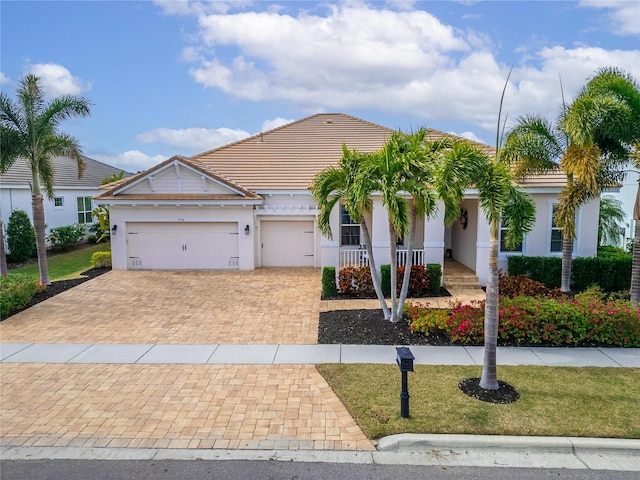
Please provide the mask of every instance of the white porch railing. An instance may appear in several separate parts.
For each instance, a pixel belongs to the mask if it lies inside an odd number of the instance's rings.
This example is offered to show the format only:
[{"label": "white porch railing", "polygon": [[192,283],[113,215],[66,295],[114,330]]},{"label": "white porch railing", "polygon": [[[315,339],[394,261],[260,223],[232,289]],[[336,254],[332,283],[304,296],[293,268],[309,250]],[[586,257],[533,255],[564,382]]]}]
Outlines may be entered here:
[{"label": "white porch railing", "polygon": [[[369,266],[369,258],[365,249],[351,249],[349,250],[340,250],[339,263],[339,269],[348,266]],[[424,249],[413,249],[413,258],[412,265],[424,265]],[[402,266],[406,265],[408,251],[405,249],[398,249],[396,253],[398,266]]]},{"label": "white porch railing", "polygon": [[356,249],[352,250],[340,250],[339,267],[340,269],[349,266],[353,266],[360,267],[369,265],[369,257],[366,250],[362,249]]}]

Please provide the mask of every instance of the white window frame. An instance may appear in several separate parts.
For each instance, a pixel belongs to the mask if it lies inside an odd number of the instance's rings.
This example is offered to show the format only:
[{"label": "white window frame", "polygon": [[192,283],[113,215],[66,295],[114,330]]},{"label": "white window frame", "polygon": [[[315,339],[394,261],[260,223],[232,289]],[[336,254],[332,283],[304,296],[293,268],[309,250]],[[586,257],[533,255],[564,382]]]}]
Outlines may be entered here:
[{"label": "white window frame", "polygon": [[520,250],[502,250],[502,237],[503,233],[506,229],[500,221],[498,241],[498,248],[499,256],[503,258],[512,255],[525,255],[527,250],[527,240],[528,236],[526,235],[524,236],[522,241]]},{"label": "white window frame", "polygon": [[[77,224],[89,224],[93,223],[93,217],[91,213],[93,209],[93,200],[91,196],[76,196],[77,218]],[[86,199],[90,199],[90,209],[86,211]],[[80,210],[78,203],[81,198],[84,209]],[[80,215],[83,215],[83,219],[86,221],[80,221]]]},{"label": "white window frame", "polygon": [[[54,210],[64,210],[65,208],[65,200],[64,196],[55,196],[53,200],[53,206]],[[59,199],[60,201],[61,205],[56,205],[56,203]]]},{"label": "white window frame", "polygon": [[[548,230],[547,235],[546,250],[548,255],[556,255],[560,256],[562,253],[562,233],[560,228],[554,226],[554,208],[558,203],[557,199],[553,199],[548,201]],[[555,251],[551,249],[553,234],[554,230],[560,232],[561,243],[560,246],[560,250]]]},{"label": "white window frame", "polygon": [[[343,223],[343,214],[348,215],[343,204],[340,204],[339,214],[340,236],[340,247],[360,247],[362,239],[362,234],[360,224],[354,221],[349,217],[350,223]],[[347,227],[351,229],[356,225],[358,229],[358,243],[344,243],[343,240],[344,239],[343,232],[343,228]]]}]

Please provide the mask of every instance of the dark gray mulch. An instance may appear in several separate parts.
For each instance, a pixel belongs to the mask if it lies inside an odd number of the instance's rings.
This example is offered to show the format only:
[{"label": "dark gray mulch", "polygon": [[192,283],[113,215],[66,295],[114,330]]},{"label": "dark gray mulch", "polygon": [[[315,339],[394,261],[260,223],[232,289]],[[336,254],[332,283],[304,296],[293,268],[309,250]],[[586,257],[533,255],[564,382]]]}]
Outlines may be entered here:
[{"label": "dark gray mulch", "polygon": [[512,403],[518,400],[520,396],[516,389],[506,382],[498,381],[499,388],[496,390],[487,390],[480,387],[480,378],[471,378],[461,381],[458,386],[462,392],[471,397],[488,403],[501,404],[507,404]]},{"label": "dark gray mulch", "polygon": [[409,330],[407,322],[403,319],[396,323],[385,320],[381,309],[361,309],[357,310],[336,310],[320,313],[318,336],[318,344],[351,344],[374,345],[451,345],[450,340],[445,336],[440,337],[434,335],[426,336],[419,334],[415,334]]},{"label": "dark gray mulch", "polygon": [[0,321],[4,320],[28,308],[67,290],[103,274],[111,270],[111,268],[92,268],[82,273],[82,277],[76,279],[57,281],[52,282],[44,291],[36,293],[28,305],[21,309],[14,311],[7,315],[2,317]]}]

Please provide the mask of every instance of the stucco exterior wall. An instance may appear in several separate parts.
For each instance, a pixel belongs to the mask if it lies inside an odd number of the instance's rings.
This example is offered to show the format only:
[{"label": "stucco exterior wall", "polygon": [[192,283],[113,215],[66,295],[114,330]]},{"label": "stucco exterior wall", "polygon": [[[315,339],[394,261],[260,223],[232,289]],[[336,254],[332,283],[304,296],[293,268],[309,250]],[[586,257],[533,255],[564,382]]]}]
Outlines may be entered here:
[{"label": "stucco exterior wall", "polygon": [[[77,197],[92,197],[98,194],[99,190],[95,188],[68,188],[60,187],[56,189],[56,197],[64,197],[64,205],[61,207],[55,207],[53,201],[44,196],[45,219],[47,226],[47,233],[52,228],[78,223]],[[23,187],[15,187],[3,186],[0,189],[0,214],[5,228],[11,214],[14,210],[22,210],[26,211],[33,223],[32,213],[31,192],[27,186]]]},{"label": "stucco exterior wall", "polygon": [[114,269],[127,269],[126,247],[128,227],[133,222],[233,222],[238,224],[239,240],[239,270],[252,270],[256,266],[254,253],[255,229],[251,228],[249,236],[244,234],[245,225],[254,225],[253,211],[252,206],[238,207],[204,206],[200,207],[196,205],[190,206],[185,205],[180,207],[165,205],[139,205],[135,207],[112,205],[110,209],[110,217],[111,227],[117,225],[116,235],[111,237],[112,265]]}]

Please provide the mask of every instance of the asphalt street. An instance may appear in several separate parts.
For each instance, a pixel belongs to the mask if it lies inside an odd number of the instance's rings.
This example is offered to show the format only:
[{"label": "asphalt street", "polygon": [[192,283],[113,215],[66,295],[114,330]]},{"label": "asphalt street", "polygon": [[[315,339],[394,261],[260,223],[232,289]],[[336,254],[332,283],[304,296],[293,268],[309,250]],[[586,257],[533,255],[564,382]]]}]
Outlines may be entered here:
[{"label": "asphalt street", "polygon": [[123,461],[119,460],[11,460],[0,462],[0,479],[5,480],[132,480],[239,480],[370,480],[426,479],[433,480],[478,480],[482,479],[501,480],[541,480],[546,479],[579,480],[638,480],[638,472],[574,469],[513,468],[503,467],[447,467],[441,466],[360,464],[233,460],[229,461],[203,460],[198,461],[168,460]]}]

